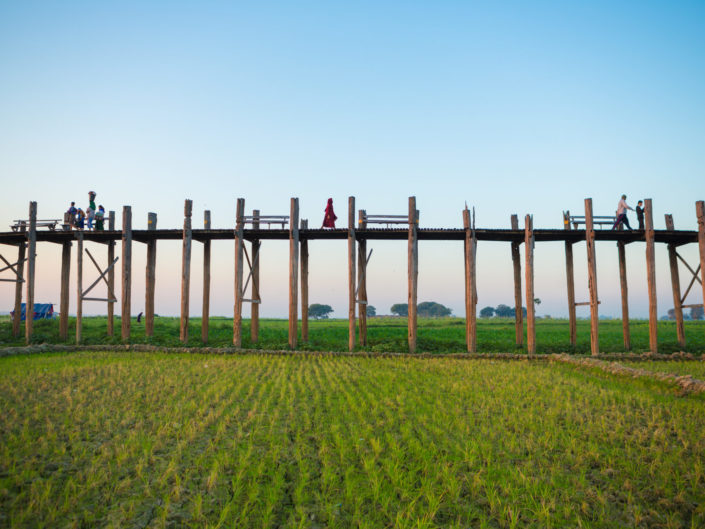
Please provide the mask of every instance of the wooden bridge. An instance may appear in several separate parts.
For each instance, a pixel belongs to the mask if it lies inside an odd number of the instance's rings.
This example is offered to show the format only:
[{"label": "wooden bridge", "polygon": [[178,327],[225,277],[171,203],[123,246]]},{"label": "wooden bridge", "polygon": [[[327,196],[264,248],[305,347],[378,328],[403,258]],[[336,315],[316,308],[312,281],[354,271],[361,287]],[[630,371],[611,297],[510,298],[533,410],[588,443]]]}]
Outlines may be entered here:
[{"label": "wooden bridge", "polygon": [[[77,243],[76,343],[81,343],[83,301],[106,301],[108,318],[107,335],[114,335],[115,266],[120,260],[121,276],[121,337],[126,341],[130,339],[131,316],[132,241],[146,244],[145,334],[153,335],[157,240],[182,240],[181,314],[180,339],[185,342],[188,338],[192,241],[203,242],[202,341],[208,342],[211,246],[212,240],[233,240],[235,245],[233,345],[241,347],[242,303],[251,303],[251,342],[257,342],[259,326],[259,249],[263,240],[289,240],[289,346],[295,350],[298,342],[299,298],[301,305],[301,339],[308,341],[308,240],[348,240],[349,349],[353,350],[358,339],[361,346],[367,343],[366,305],[367,301],[366,272],[369,257],[366,246],[368,240],[408,240],[408,342],[410,351],[415,352],[417,344],[418,240],[464,241],[466,332],[467,352],[476,352],[476,257],[478,241],[501,241],[510,243],[514,275],[516,343],[523,346],[522,275],[519,248],[524,243],[524,295],[526,300],[534,300],[534,246],[536,242],[561,241],[565,243],[567,290],[571,344],[575,345],[577,337],[576,306],[590,305],[592,355],[599,352],[596,241],[616,241],[618,248],[624,342],[625,349],[631,349],[627,289],[625,245],[638,241],[645,242],[649,312],[649,338],[651,352],[657,352],[657,305],[655,272],[655,243],[667,244],[678,340],[681,347],[686,346],[682,309],[697,305],[683,305],[695,282],[701,283],[705,307],[705,202],[696,202],[697,231],[675,230],[671,214],[666,215],[666,230],[653,230],[652,199],[645,199],[645,230],[594,230],[592,200],[585,199],[584,229],[572,228],[569,213],[564,212],[564,229],[534,229],[532,216],[526,215],[521,230],[517,215],[511,215],[510,229],[476,229],[473,216],[467,208],[462,211],[463,229],[420,228],[415,196],[410,198],[406,215],[368,215],[364,209],[355,214],[355,197],[349,197],[347,227],[342,229],[310,229],[306,220],[299,220],[299,203],[297,197],[290,200],[290,215],[264,216],[256,209],[246,217],[244,198],[237,199],[235,228],[231,229],[211,229],[210,211],[204,211],[204,229],[192,229],[192,201],[186,199],[183,229],[157,229],[157,214],[148,213],[148,230],[133,230],[131,206],[123,206],[121,230],[115,230],[115,212],[109,212],[107,231],[59,230],[37,231],[37,203],[30,201],[28,221],[24,230],[0,233],[0,244],[18,246],[18,255],[15,264],[0,255],[6,266],[0,270],[1,281],[15,282],[15,313],[13,331],[16,337],[21,333],[20,308],[24,284],[28,316],[33,314],[36,252],[38,241],[62,244],[60,311],[60,337],[65,340],[68,335],[69,286],[72,243]],[[575,302],[573,244],[586,241],[590,302]],[[527,352],[536,352],[534,303],[526,302]],[[84,240],[107,245],[107,268],[101,268],[89,250],[83,248]],[[698,243],[700,263],[694,270],[678,252],[679,245]],[[97,269],[98,277],[84,291],[83,276],[84,252]],[[681,290],[678,263],[680,259],[692,276],[684,294]],[[108,298],[88,297],[89,292],[102,281],[107,286]],[[32,339],[32,317],[25,320],[25,337],[28,344]],[[115,257],[115,246],[121,241],[121,257]],[[264,223],[288,228],[262,228]],[[372,228],[367,224],[387,224],[384,228]],[[244,296],[251,281],[250,298]],[[389,228],[393,224],[403,224],[404,228]]]}]

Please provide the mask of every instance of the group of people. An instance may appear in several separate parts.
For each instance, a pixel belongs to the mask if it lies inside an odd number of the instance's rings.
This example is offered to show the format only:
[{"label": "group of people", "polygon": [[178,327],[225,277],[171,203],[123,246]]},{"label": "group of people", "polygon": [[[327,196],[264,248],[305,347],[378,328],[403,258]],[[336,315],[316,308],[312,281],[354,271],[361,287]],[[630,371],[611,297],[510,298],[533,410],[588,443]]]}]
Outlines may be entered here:
[{"label": "group of people", "polygon": [[105,211],[104,207],[100,205],[96,208],[95,200],[96,194],[94,191],[89,191],[89,204],[85,211],[83,209],[75,207],[75,202],[72,201],[70,207],[67,212],[68,222],[73,229],[103,231],[104,227]]},{"label": "group of people", "polygon": [[645,229],[644,220],[644,214],[643,201],[639,199],[636,209],[629,206],[626,202],[627,195],[622,195],[621,199],[618,204],[616,219],[612,227],[612,231],[618,228],[620,224],[624,224],[628,230],[632,230],[627,217],[627,210],[631,210],[636,212],[637,218],[639,224],[638,229],[643,230]]}]

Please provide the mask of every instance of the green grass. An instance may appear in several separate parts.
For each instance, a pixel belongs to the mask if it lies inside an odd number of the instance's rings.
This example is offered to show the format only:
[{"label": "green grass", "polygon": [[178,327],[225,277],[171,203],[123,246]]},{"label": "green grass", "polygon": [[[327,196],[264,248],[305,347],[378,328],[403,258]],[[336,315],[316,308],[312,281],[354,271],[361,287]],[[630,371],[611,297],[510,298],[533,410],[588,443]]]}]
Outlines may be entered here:
[{"label": "green grass", "polygon": [[[418,350],[422,352],[465,352],[465,320],[458,318],[419,319]],[[589,321],[578,320],[578,344],[573,348],[570,343],[567,320],[537,320],[537,351],[541,353],[590,353],[590,336]],[[373,318],[368,321],[368,346],[356,348],[362,351],[389,352],[408,352],[406,318]],[[299,344],[299,349],[314,351],[347,351],[348,339],[348,320],[309,321],[309,342]],[[480,320],[478,324],[477,348],[481,352],[507,352],[516,350],[514,321],[509,319]],[[265,319],[260,321],[260,339],[257,344],[250,341],[250,320],[243,321],[243,347],[258,349],[288,349],[288,323],[284,320]],[[133,318],[131,343],[148,343],[164,346],[180,346],[178,318],[160,318],[155,319],[154,337],[149,339],[144,336],[144,322],[138,323]],[[116,337],[107,338],[107,319],[103,317],[84,318],[83,344],[122,343],[120,336],[120,318],[115,319]],[[62,342],[59,338],[58,320],[36,321],[34,328],[34,342],[75,344],[75,319],[70,319],[69,340]],[[600,349],[604,352],[623,352],[622,324],[616,320],[600,321]],[[232,319],[210,318],[209,346],[232,346]],[[685,321],[687,347],[683,350],[699,355],[705,352],[705,321]],[[681,350],[677,343],[675,323],[670,321],[659,321],[659,352],[668,353]],[[647,320],[635,320],[630,323],[633,351],[642,352],[649,349]],[[12,337],[10,317],[0,317],[0,346],[24,345],[23,335],[17,339]],[[201,346],[201,319],[195,318],[190,321],[188,346]]]},{"label": "green grass", "polygon": [[145,353],[71,353],[0,357],[0,399],[4,413],[0,422],[0,527],[304,527],[308,528],[545,527],[705,527],[705,399],[695,396],[681,397],[667,384],[623,378],[559,363],[476,360],[310,356],[228,356]]},{"label": "green grass", "polygon": [[648,361],[630,362],[626,365],[630,367],[641,368],[652,371],[656,371],[670,373],[678,375],[691,375],[698,379],[705,380],[705,361],[699,360],[693,360],[691,361],[679,361],[657,362]]}]

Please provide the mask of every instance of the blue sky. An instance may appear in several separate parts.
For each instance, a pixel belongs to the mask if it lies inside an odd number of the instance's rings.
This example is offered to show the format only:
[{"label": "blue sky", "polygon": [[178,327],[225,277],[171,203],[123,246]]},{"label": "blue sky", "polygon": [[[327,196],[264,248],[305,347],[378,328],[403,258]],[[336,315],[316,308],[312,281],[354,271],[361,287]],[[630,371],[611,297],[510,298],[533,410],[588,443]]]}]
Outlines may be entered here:
[{"label": "blue sky", "polygon": [[[264,214],[287,214],[290,196],[300,197],[302,217],[317,225],[330,195],[342,221],[349,194],[369,213],[405,213],[408,195],[416,195],[423,226],[459,227],[465,201],[476,208],[478,227],[507,227],[511,213],[533,214],[535,227],[560,227],[561,210],[582,211],[584,197],[593,197],[596,214],[612,214],[620,195],[653,198],[657,227],[664,227],[663,213],[673,213],[677,228],[695,228],[694,201],[705,199],[705,2],[341,2],[65,2],[0,2],[0,174],[5,222],[25,216],[29,200],[38,200],[40,217],[59,217],[72,199],[84,204],[91,188],[108,210],[131,204],[137,228],[146,226],[147,212],[157,211],[161,228],[181,226],[184,198],[193,199],[196,220],[211,208],[215,227],[232,227],[237,196]],[[463,313],[462,252],[461,244],[421,244],[420,300],[435,300]],[[406,298],[406,254],[402,243],[374,243],[369,298],[381,313]],[[312,302],[329,303],[341,318],[346,312],[345,244],[312,243]],[[512,302],[511,273],[508,244],[479,244],[479,307]],[[536,293],[543,301],[538,314],[567,314],[562,244],[538,244],[536,258]],[[286,315],[286,244],[269,243],[263,251],[263,316]],[[178,313],[179,246],[159,243],[157,313]],[[620,314],[615,246],[598,243],[598,286],[604,314]],[[218,244],[212,314],[232,315],[232,244]],[[628,251],[632,314],[647,316],[643,244],[633,244]],[[38,301],[58,301],[58,246],[41,245]],[[658,248],[659,314],[672,306],[665,248]],[[142,311],[143,251],[137,248],[132,311]],[[587,297],[584,251],[576,247],[578,297]],[[192,299],[200,299],[199,246],[195,245]],[[2,306],[10,305],[11,287],[1,287]],[[686,247],[682,252],[694,261],[696,248]],[[88,305],[86,312],[101,313],[104,307]]]}]

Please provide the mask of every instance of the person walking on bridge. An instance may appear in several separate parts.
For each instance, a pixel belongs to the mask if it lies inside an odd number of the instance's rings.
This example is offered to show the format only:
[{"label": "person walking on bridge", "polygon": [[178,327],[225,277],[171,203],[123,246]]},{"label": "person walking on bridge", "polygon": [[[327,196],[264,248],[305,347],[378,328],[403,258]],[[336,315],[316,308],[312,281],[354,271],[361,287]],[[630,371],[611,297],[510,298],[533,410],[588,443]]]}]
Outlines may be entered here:
[{"label": "person walking on bridge", "polygon": [[612,230],[616,230],[620,223],[624,223],[627,229],[632,230],[629,224],[627,216],[627,210],[635,210],[627,204],[626,201],[627,195],[622,195],[621,199],[618,204],[617,212],[617,216],[615,221],[612,227]]},{"label": "person walking on bridge", "polygon": [[322,228],[335,228],[335,220],[337,220],[337,217],[334,212],[333,205],[333,199],[329,197],[325,211],[324,219],[323,221]]}]

